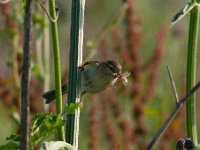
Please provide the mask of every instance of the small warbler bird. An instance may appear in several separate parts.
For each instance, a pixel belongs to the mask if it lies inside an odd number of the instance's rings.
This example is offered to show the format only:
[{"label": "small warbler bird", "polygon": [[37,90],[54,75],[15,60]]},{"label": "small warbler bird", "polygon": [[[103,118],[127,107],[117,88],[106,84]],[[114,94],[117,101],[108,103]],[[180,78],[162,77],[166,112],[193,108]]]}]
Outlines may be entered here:
[{"label": "small warbler bird", "polygon": [[[110,87],[112,87],[116,82],[118,80],[122,81],[125,85],[128,81],[127,82],[127,77],[131,74],[127,73],[129,72],[121,73],[121,65],[112,60],[107,60],[109,61],[98,62],[100,61],[89,61],[84,64],[80,67],[81,71],[81,95],[83,95],[85,93],[97,93],[103,91],[104,91]],[[43,96],[46,100],[46,103],[50,103],[51,102],[55,99],[55,90],[51,90],[43,94]],[[66,92],[67,94],[67,83],[63,85],[62,86],[62,94],[63,96]]]}]

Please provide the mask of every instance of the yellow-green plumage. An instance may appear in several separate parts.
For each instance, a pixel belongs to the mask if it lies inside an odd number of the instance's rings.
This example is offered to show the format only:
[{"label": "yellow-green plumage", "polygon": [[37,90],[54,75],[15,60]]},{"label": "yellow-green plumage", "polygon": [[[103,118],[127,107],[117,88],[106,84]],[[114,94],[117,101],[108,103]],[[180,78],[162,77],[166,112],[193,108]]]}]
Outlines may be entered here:
[{"label": "yellow-green plumage", "polygon": [[[110,60],[108,61],[100,62],[96,61],[92,61],[86,62],[81,68],[80,66],[81,72],[81,92],[82,94],[87,93],[97,93],[105,90],[113,84],[116,80],[121,71],[121,66],[115,62]],[[55,98],[55,90],[52,90],[52,91],[45,92],[43,96],[46,100],[46,103],[48,103],[52,102]],[[62,87],[62,94],[68,93],[67,92],[67,84],[64,84]]]}]

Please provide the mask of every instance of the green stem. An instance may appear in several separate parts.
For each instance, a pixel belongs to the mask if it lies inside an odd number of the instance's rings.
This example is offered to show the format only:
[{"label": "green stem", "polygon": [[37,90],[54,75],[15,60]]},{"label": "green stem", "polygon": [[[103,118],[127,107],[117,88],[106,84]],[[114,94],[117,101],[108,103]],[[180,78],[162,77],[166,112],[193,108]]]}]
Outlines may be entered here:
[{"label": "green stem", "polygon": [[[54,22],[51,21],[51,25],[52,39],[53,48],[54,58],[55,78],[55,82],[56,96],[56,108],[57,114],[61,113],[62,111],[62,101],[61,84],[61,72],[60,61],[60,57],[59,53],[60,51],[59,47],[58,32],[57,23],[56,21]],[[49,6],[50,14],[52,18],[56,18],[55,1],[56,0],[49,0]],[[62,127],[58,129],[59,137],[59,139],[64,141],[64,127]]]},{"label": "green stem", "polygon": [[[49,24],[47,18],[44,18],[46,23],[46,25],[44,29],[43,45],[44,55],[44,69],[45,73],[44,82],[44,91],[48,91],[50,87],[50,39],[49,34],[50,36],[49,31]],[[45,112],[48,112],[49,108],[49,105],[46,105],[44,100],[43,107]],[[45,4],[46,8],[49,8],[49,4],[47,3]],[[45,12],[43,15],[45,16]]]},{"label": "green stem", "polygon": [[[68,106],[72,103],[76,103],[80,102],[80,97],[81,93],[80,88],[80,73],[78,68],[82,63],[82,55],[83,35],[84,16],[84,12],[85,0],[74,0],[72,1],[71,20],[70,43],[69,64],[69,76],[68,97]],[[71,144],[78,149],[78,145],[79,127],[79,123],[80,109],[76,110],[75,114],[70,114],[67,116],[66,133],[66,141]]]},{"label": "green stem", "polygon": [[[186,87],[186,92],[189,92],[195,84],[196,76],[196,62],[197,44],[198,35],[199,17],[199,8],[197,7],[195,7],[191,12],[190,18],[189,31],[188,47],[187,58],[187,68]],[[196,115],[196,108],[195,99],[195,95],[194,93],[187,102],[186,105],[186,117],[187,133],[187,137],[193,138],[192,139],[196,147],[198,144],[197,134]],[[192,1],[195,2],[194,0]]]}]

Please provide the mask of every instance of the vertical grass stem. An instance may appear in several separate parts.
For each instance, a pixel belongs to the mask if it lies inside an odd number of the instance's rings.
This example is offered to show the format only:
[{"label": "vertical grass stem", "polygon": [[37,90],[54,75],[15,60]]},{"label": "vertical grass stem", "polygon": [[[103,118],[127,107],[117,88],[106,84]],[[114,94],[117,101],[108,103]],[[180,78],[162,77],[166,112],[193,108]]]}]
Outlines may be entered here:
[{"label": "vertical grass stem", "polygon": [[[61,84],[61,75],[60,58],[60,54],[59,43],[58,34],[57,21],[53,22],[53,21],[50,22],[51,26],[52,40],[53,47],[54,59],[55,77],[55,81],[56,97],[56,108],[57,114],[61,113],[62,111],[62,101]],[[55,1],[56,0],[49,0],[49,8],[51,17],[54,19],[56,18]],[[62,127],[58,129],[59,137],[60,140],[64,141],[64,127]]]},{"label": "vertical grass stem", "polygon": [[[69,73],[68,100],[68,106],[72,103],[76,103],[80,102],[80,94],[81,96],[80,86],[81,82],[80,81],[81,77],[80,76],[80,71],[78,67],[82,64],[82,56],[83,36],[84,16],[84,14],[85,0],[74,0],[72,1],[71,14],[71,21],[70,42],[69,63]],[[78,143],[79,129],[79,125],[80,109],[76,110],[75,114],[71,114],[67,116],[66,133],[66,141],[71,144],[78,149]]]},{"label": "vertical grass stem", "polygon": [[[191,12],[190,18],[189,31],[188,45],[187,56],[187,68],[186,75],[187,73],[186,82],[186,92],[189,92],[195,84],[196,80],[196,63],[197,43],[198,35],[199,17],[199,8],[197,7],[195,7]],[[187,133],[187,137],[193,138],[192,139],[195,145],[198,145],[197,134],[196,116],[195,95],[194,95],[190,97],[186,104],[186,119]]]}]

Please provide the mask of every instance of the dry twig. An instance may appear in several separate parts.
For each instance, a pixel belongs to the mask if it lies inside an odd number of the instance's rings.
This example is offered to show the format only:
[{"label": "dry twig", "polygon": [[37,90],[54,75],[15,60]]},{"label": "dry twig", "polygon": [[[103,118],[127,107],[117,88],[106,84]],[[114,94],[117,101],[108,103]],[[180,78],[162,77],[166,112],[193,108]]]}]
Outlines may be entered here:
[{"label": "dry twig", "polygon": [[158,130],[157,134],[156,134],[148,145],[146,149],[146,150],[150,150],[153,146],[155,143],[164,132],[173,120],[179,111],[180,109],[183,105],[188,99],[191,95],[192,97],[192,93],[193,95],[195,91],[200,88],[200,80],[192,89],[191,91],[187,93],[184,97],[179,100],[175,107],[169,115],[167,119],[165,121],[162,127]]}]

